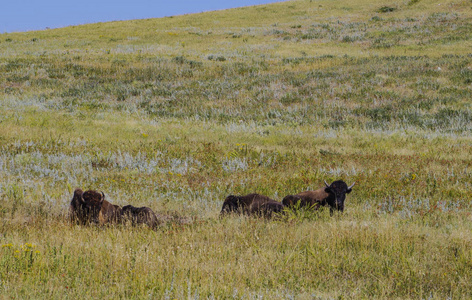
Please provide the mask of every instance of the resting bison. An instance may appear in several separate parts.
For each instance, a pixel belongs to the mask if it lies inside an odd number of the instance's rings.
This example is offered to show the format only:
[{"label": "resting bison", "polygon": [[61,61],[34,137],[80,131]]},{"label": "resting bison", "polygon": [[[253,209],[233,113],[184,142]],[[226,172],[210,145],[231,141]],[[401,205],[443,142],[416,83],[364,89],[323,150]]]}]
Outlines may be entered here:
[{"label": "resting bison", "polygon": [[109,223],[121,223],[121,207],[117,205],[112,204],[105,199],[105,195],[92,190],[88,191],[84,192],[83,197],[87,205],[93,208],[92,209],[93,221],[101,225]]},{"label": "resting bison", "polygon": [[83,191],[79,188],[77,188],[74,192],[74,194],[70,204],[69,214],[72,222],[84,225],[87,223],[87,215],[85,205],[85,203],[82,196],[83,196]]},{"label": "resting bison", "polygon": [[324,206],[329,205],[331,214],[336,210],[343,212],[344,208],[344,202],[347,194],[351,192],[353,186],[356,184],[354,183],[349,187],[343,180],[338,180],[329,185],[325,182],[326,187],[313,191],[307,191],[299,193],[295,195],[289,195],[283,198],[283,204],[287,206],[292,207],[298,202],[300,202],[300,207],[310,207],[317,210],[320,206]]},{"label": "resting bison", "polygon": [[102,225],[108,223],[119,223],[121,218],[121,207],[112,204],[105,200],[105,194],[93,190],[89,190],[84,192],[80,189],[76,189],[70,206],[71,213],[71,217],[76,220],[81,224],[94,223]]},{"label": "resting bison", "polygon": [[129,220],[134,225],[146,224],[151,228],[156,228],[160,223],[157,218],[156,214],[148,207],[135,207],[131,205],[127,205],[122,208],[122,213],[123,221]]},{"label": "resting bison", "polygon": [[220,214],[223,215],[234,212],[240,214],[265,216],[266,217],[271,217],[273,213],[281,212],[285,206],[281,203],[273,200],[266,196],[254,193],[243,196],[236,196],[232,195],[228,196],[225,200]]}]

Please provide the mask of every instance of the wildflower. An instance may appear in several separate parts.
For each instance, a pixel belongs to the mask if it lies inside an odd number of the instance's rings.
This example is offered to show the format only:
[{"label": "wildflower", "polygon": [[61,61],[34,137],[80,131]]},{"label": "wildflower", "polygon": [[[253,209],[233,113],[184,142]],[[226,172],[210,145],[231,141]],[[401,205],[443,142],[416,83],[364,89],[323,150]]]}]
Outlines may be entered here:
[{"label": "wildflower", "polygon": [[142,135],[144,138],[148,137],[148,134],[144,133],[142,133]]},{"label": "wildflower", "polygon": [[416,180],[414,179],[418,176],[416,174],[412,174],[412,180]]},{"label": "wildflower", "polygon": [[3,248],[9,248],[13,247],[13,244],[11,243],[7,244],[3,244],[2,247]]},{"label": "wildflower", "polygon": [[25,242],[24,247],[29,248],[35,248],[36,246],[34,244],[30,243],[26,243]]}]

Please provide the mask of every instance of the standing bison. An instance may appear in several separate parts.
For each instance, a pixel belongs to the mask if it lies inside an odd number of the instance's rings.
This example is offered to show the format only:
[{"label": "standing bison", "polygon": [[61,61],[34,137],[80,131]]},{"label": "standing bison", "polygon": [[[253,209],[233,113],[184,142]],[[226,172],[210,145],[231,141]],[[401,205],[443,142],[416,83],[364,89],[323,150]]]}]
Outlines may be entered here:
[{"label": "standing bison", "polygon": [[159,221],[156,215],[151,208],[147,207],[135,207],[131,205],[127,205],[122,208],[122,213],[123,221],[130,221],[132,225],[136,225],[145,224],[154,229],[159,225]]},{"label": "standing bison", "polygon": [[314,191],[307,191],[299,193],[295,195],[289,195],[283,198],[283,204],[287,206],[292,207],[299,202],[300,207],[309,207],[317,210],[320,206],[324,206],[329,205],[331,215],[336,210],[343,212],[344,208],[344,202],[347,194],[351,192],[353,187],[355,183],[349,186],[342,180],[338,180],[329,185],[325,181],[325,187],[318,189]]},{"label": "standing bison", "polygon": [[277,213],[282,211],[285,206],[281,203],[276,201],[266,196],[255,193],[242,196],[236,196],[232,195],[228,196],[225,200],[220,214],[224,215],[228,213],[234,213],[250,215],[255,215],[267,217],[271,217],[273,213]]}]

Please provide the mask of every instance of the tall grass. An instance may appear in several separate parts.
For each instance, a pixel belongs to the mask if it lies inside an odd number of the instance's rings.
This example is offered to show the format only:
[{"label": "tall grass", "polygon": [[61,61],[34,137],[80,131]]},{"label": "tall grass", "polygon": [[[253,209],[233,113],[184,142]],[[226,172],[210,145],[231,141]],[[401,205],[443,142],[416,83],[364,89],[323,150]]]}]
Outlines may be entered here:
[{"label": "tall grass", "polygon": [[[168,18],[94,24],[46,31],[0,34],[0,295],[7,298],[200,298],[286,298],[293,299],[370,298],[471,298],[471,203],[471,97],[470,6],[467,2],[421,0],[395,4],[372,1],[299,1]],[[240,217],[218,218],[222,202],[227,195],[258,192],[280,201],[285,195],[318,188],[338,178],[357,185],[347,197],[345,214],[330,217],[327,210],[293,212],[274,220]],[[189,217],[190,224],[169,223],[154,231],[145,228],[77,226],[67,223],[68,205],[75,187],[103,190],[109,202],[149,207],[158,212]]]}]

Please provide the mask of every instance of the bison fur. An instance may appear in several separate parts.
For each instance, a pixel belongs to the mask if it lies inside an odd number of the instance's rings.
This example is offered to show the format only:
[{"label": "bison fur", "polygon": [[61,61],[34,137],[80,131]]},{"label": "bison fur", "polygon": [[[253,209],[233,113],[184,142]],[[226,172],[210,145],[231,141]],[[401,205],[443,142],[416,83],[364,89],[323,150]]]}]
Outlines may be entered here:
[{"label": "bison fur", "polygon": [[344,203],[346,198],[346,194],[350,193],[355,183],[349,186],[342,180],[338,180],[328,185],[325,180],[325,187],[312,191],[306,191],[299,193],[295,195],[288,195],[283,199],[282,203],[289,207],[294,207],[298,202],[300,207],[308,207],[316,210],[317,209],[322,206],[330,206],[330,213],[332,214],[336,211],[344,212]]},{"label": "bison fur", "polygon": [[80,189],[76,189],[70,206],[71,214],[73,218],[83,224],[95,223],[96,224],[119,223],[121,218],[121,208],[117,205],[112,204],[105,199],[105,195],[94,190],[89,190],[84,192]]},{"label": "bison fur", "polygon": [[144,224],[148,226],[153,229],[157,227],[160,223],[156,215],[151,208],[147,207],[135,207],[131,205],[127,205],[122,208],[122,216],[124,221],[128,220],[133,225],[139,225]]},{"label": "bison fur", "polygon": [[285,206],[281,203],[276,201],[266,196],[255,193],[242,196],[229,195],[225,200],[220,214],[223,215],[230,213],[235,213],[249,215],[255,215],[267,217],[271,217],[274,213],[278,213],[282,211]]}]

